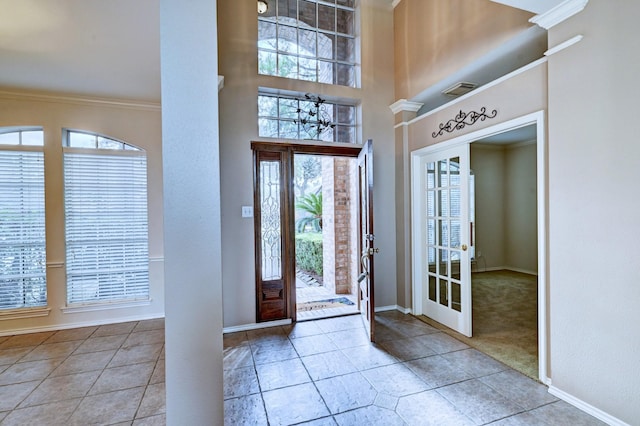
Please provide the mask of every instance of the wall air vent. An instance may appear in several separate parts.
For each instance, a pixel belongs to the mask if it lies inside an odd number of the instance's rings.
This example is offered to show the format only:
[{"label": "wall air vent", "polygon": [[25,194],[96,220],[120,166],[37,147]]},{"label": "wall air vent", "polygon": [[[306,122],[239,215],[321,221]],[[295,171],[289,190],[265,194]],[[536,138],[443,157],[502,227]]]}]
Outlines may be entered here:
[{"label": "wall air vent", "polygon": [[463,95],[471,91],[477,87],[477,85],[472,83],[466,82],[459,82],[445,90],[442,93],[449,96],[455,97]]}]

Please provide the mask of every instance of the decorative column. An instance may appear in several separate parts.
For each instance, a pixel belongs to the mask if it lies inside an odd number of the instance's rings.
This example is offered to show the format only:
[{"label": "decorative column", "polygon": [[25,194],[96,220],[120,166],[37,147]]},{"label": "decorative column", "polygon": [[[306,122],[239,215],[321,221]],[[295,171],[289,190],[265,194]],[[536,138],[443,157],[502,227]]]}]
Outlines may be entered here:
[{"label": "decorative column", "polygon": [[412,308],[411,287],[411,247],[410,176],[409,127],[410,121],[416,117],[418,111],[424,104],[401,99],[389,107],[395,115],[395,143],[396,163],[395,167],[396,173],[396,226],[397,304],[402,307],[408,312]]}]

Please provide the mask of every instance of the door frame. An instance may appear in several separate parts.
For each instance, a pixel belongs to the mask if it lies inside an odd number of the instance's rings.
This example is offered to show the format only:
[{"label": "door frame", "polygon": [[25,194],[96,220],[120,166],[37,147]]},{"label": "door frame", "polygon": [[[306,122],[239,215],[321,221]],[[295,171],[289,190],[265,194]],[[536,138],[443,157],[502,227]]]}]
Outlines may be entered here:
[{"label": "door frame", "polygon": [[[253,188],[254,198],[254,232],[256,291],[256,322],[270,321],[280,319],[289,319],[293,322],[297,322],[295,271],[295,262],[287,264],[286,259],[290,258],[295,259],[295,230],[294,215],[295,207],[293,185],[293,162],[295,154],[303,154],[348,157],[357,159],[364,144],[341,144],[325,145],[306,143],[251,141],[251,147],[254,158],[253,162],[254,176]],[[258,198],[257,169],[259,152],[276,152],[282,154],[282,164],[284,179],[282,186],[282,202],[284,203],[283,226],[287,226],[282,233],[282,254],[284,290],[284,301],[283,312],[280,318],[266,319],[261,319],[261,302],[262,282],[260,276],[260,235],[259,228],[260,202]]]},{"label": "door frame", "polygon": [[[547,184],[548,166],[547,162],[546,115],[544,109],[536,112],[513,119],[467,134],[432,145],[415,150],[410,153],[411,168],[411,235],[422,229],[421,221],[422,213],[420,209],[422,193],[419,183],[420,179],[418,173],[423,156],[460,145],[468,144],[487,137],[530,125],[536,125],[537,161],[537,211],[538,277],[538,366],[539,381],[550,385],[549,370],[549,330],[548,293],[548,268],[547,264],[548,254],[548,191]],[[412,237],[412,310],[415,315],[422,315],[422,283],[420,279],[422,272],[422,260],[416,255],[419,251],[417,245],[419,239]]]}]

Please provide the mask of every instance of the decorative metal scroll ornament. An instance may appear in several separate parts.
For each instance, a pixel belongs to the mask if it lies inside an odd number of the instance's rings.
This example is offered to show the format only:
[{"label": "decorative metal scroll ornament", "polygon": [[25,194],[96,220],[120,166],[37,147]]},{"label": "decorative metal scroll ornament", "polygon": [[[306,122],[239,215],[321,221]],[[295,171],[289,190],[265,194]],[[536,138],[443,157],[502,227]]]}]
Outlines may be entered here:
[{"label": "decorative metal scroll ornament", "polygon": [[491,119],[496,117],[497,113],[495,109],[488,114],[486,112],[486,107],[482,107],[479,112],[471,111],[466,113],[461,110],[456,116],[445,123],[439,123],[439,131],[432,133],[432,137],[435,138],[442,135],[446,132],[450,133],[456,130],[460,130],[467,126],[470,126],[474,124],[478,121],[483,121],[487,119]]},{"label": "decorative metal scroll ornament", "polygon": [[300,124],[307,134],[312,138],[319,139],[322,134],[330,129],[335,128],[335,124],[332,123],[332,117],[327,110],[326,100],[311,94],[305,94],[305,99],[300,99],[300,101],[305,101],[313,103],[308,110],[304,110],[298,106],[297,110],[298,118],[293,123]]}]

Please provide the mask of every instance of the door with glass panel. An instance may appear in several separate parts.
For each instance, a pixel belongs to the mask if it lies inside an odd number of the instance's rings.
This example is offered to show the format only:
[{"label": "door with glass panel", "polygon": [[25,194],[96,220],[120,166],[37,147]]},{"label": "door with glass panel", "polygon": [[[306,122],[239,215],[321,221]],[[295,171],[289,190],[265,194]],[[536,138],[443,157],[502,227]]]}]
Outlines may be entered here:
[{"label": "door with glass panel", "polygon": [[419,194],[422,209],[421,228],[418,251],[422,255],[421,268],[421,291],[422,313],[427,316],[467,336],[471,336],[472,331],[470,262],[471,228],[469,213],[470,187],[469,144],[459,146],[423,156],[419,164],[421,177]]},{"label": "door with glass panel", "polygon": [[288,318],[291,311],[291,285],[295,272],[295,262],[287,261],[290,255],[286,254],[290,247],[287,243],[292,227],[289,211],[290,179],[290,156],[287,148],[272,147],[271,150],[254,150],[254,200],[256,283],[256,318],[258,322]]}]

